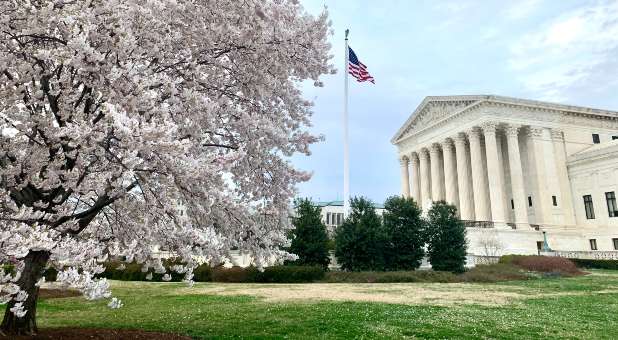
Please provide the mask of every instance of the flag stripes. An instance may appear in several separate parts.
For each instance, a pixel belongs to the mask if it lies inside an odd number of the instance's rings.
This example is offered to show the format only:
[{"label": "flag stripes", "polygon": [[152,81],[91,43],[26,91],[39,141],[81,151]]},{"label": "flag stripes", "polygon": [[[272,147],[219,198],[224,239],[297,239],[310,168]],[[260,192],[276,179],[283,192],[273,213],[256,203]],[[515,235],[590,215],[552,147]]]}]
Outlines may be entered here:
[{"label": "flag stripes", "polygon": [[358,80],[358,82],[362,82],[369,81],[375,84],[374,78],[370,75],[367,69],[366,65],[365,65],[359,61],[356,55],[352,49],[348,47],[348,73]]}]

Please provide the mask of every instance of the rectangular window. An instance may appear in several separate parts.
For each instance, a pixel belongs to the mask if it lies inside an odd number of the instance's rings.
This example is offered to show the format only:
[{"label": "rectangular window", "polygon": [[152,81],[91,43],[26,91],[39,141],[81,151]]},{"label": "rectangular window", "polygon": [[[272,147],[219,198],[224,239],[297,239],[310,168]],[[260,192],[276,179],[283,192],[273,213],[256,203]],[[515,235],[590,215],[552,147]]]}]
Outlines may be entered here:
[{"label": "rectangular window", "polygon": [[338,226],[342,224],[342,215],[344,214],[338,213],[337,216],[337,224]]},{"label": "rectangular window", "polygon": [[591,250],[597,250],[597,246],[596,239],[590,239],[589,242],[590,242],[590,246]]},{"label": "rectangular window", "polygon": [[618,250],[618,238],[614,238],[612,239],[614,250]]},{"label": "rectangular window", "polygon": [[595,217],[593,203],[591,195],[586,195],[584,196],[583,197],[585,209],[587,219],[595,219]]},{"label": "rectangular window", "polygon": [[600,139],[599,134],[592,134],[593,143],[595,144],[599,144],[600,143]]},{"label": "rectangular window", "polygon": [[545,241],[537,241],[536,243],[537,247],[537,251],[540,256],[540,252],[543,250],[544,242]]},{"label": "rectangular window", "polygon": [[531,196],[528,196],[528,203],[529,207],[532,207],[532,200]]},{"label": "rectangular window", "polygon": [[553,206],[557,206],[557,198],[556,196],[552,196],[552,202]]},{"label": "rectangular window", "polygon": [[327,212],[326,217],[326,224],[329,225],[331,224],[331,213]]},{"label": "rectangular window", "polygon": [[618,217],[618,207],[616,201],[615,192],[611,191],[613,192],[607,192],[605,193],[607,204],[608,209],[609,217]]},{"label": "rectangular window", "polygon": [[511,206],[514,211],[514,201],[515,200],[511,199]]},{"label": "rectangular window", "polygon": [[618,136],[612,136],[612,140],[618,140]]}]

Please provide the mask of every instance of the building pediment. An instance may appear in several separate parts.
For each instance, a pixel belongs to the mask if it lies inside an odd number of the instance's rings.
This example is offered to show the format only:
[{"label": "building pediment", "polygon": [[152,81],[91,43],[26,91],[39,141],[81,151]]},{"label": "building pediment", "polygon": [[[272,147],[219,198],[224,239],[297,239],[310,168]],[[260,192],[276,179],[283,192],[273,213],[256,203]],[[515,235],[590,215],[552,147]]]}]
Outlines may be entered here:
[{"label": "building pediment", "polygon": [[503,107],[510,107],[532,109],[536,112],[540,111],[551,112],[559,112],[564,115],[591,116],[600,119],[618,120],[618,112],[566,105],[523,99],[490,95],[464,95],[462,96],[428,96],[423,101],[416,109],[391,140],[392,144],[397,144],[404,139],[441,122],[453,116],[465,113],[486,104]]},{"label": "building pediment", "polygon": [[428,96],[423,101],[416,109],[402,127],[390,141],[394,144],[408,135],[412,135],[420,130],[431,126],[438,122],[458,113],[465,109],[475,105],[483,100],[487,96]]}]

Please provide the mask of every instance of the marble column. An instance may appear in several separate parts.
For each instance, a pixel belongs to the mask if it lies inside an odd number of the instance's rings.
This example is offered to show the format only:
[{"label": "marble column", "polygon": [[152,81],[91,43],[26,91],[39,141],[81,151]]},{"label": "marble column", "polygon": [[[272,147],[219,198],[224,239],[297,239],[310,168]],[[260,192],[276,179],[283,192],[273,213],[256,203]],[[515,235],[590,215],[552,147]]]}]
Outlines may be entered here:
[{"label": "marble column", "polygon": [[406,198],[410,197],[409,166],[409,160],[407,156],[404,156],[400,158],[401,175],[402,191],[402,195]]},{"label": "marble column", "polygon": [[429,152],[431,165],[431,197],[432,201],[437,201],[445,199],[442,196],[444,182],[441,178],[441,161],[439,145],[437,144],[433,144]]},{"label": "marble column", "polygon": [[486,150],[487,168],[488,179],[490,198],[490,202],[492,221],[499,223],[505,223],[504,186],[501,174],[503,170],[500,166],[496,133],[497,131],[497,124],[493,123],[485,123],[482,128],[484,133]]},{"label": "marble column", "polygon": [[445,188],[445,200],[449,203],[455,205],[459,210],[458,187],[458,179],[454,147],[451,139],[446,139],[442,144],[444,166]]},{"label": "marble column", "polygon": [[420,203],[423,209],[427,209],[431,203],[431,177],[430,168],[429,157],[428,153],[426,149],[423,149],[418,152],[420,163],[420,174],[421,192]]},{"label": "marble column", "polygon": [[410,156],[411,167],[412,173],[412,178],[411,191],[412,197],[419,206],[421,205],[421,193],[419,163],[419,159],[417,153],[412,153]]},{"label": "marble column", "polygon": [[551,207],[551,198],[549,194],[548,182],[545,157],[546,157],[544,143],[550,138],[547,129],[542,127],[530,127],[528,133],[530,140],[530,146],[531,162],[530,166],[535,180],[533,206],[535,214],[535,219],[537,224],[552,224],[553,221]]},{"label": "marble column", "polygon": [[519,144],[518,133],[520,126],[516,125],[509,125],[506,127],[507,147],[510,171],[511,187],[513,198],[515,217],[515,222],[517,225],[524,224],[529,224],[523,174]]},{"label": "marble column", "polygon": [[561,206],[564,213],[564,224],[569,225],[575,225],[575,214],[573,204],[571,188],[570,182],[568,176],[568,171],[566,163],[566,154],[563,131],[552,129],[551,133],[553,144],[555,159],[556,164],[561,196],[561,201],[557,203]]},{"label": "marble column", "polygon": [[470,173],[468,165],[468,158],[469,156],[467,151],[465,134],[461,133],[454,137],[456,158],[456,166],[458,187],[460,218],[463,220],[474,220],[474,201],[470,179]]},{"label": "marble column", "polygon": [[470,151],[473,189],[475,212],[475,221],[491,221],[491,215],[489,203],[489,196],[487,182],[485,175],[485,170],[483,166],[483,160],[481,142],[481,132],[477,127],[468,132],[470,147]]}]

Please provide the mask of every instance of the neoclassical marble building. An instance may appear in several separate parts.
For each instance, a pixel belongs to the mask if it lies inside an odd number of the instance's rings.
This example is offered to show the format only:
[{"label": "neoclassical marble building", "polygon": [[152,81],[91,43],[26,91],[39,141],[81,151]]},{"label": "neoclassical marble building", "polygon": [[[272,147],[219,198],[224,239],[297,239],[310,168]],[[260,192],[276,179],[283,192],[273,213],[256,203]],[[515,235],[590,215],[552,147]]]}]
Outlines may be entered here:
[{"label": "neoclassical marble building", "polygon": [[401,166],[402,194],[413,197],[426,210],[432,201],[445,200],[457,206],[461,217],[468,224],[469,250],[477,255],[487,251],[487,243],[498,244],[498,253],[535,253],[543,244],[545,231],[551,249],[565,251],[612,251],[618,249],[618,211],[615,194],[618,190],[618,112],[497,96],[480,95],[476,96],[462,96],[426,97],[392,139],[392,143],[397,146]]}]

